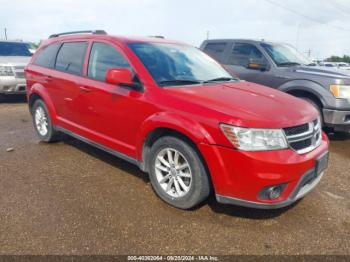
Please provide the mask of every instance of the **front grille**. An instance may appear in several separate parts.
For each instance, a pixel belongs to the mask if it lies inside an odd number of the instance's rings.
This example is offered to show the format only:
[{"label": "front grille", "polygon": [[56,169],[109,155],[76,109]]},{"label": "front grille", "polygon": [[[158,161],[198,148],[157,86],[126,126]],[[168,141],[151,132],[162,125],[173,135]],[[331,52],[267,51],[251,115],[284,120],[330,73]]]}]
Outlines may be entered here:
[{"label": "front grille", "polygon": [[290,145],[293,149],[298,151],[311,146],[312,144],[312,139],[305,139],[307,140],[297,141],[299,142],[294,142],[290,143]]},{"label": "front grille", "polygon": [[24,70],[25,66],[13,66],[13,70],[16,78],[25,78],[25,75]]},{"label": "front grille", "polygon": [[302,133],[307,132],[309,128],[309,124],[308,123],[303,125],[287,128],[284,129],[286,136],[296,135]]},{"label": "front grille", "polygon": [[285,134],[290,147],[298,153],[303,154],[311,151],[320,145],[321,141],[321,124],[319,119],[312,121],[312,122],[297,126],[293,127],[284,128]]},{"label": "front grille", "polygon": [[23,72],[17,72],[19,71],[15,72],[15,77],[18,78],[25,78],[25,74],[23,70]]}]

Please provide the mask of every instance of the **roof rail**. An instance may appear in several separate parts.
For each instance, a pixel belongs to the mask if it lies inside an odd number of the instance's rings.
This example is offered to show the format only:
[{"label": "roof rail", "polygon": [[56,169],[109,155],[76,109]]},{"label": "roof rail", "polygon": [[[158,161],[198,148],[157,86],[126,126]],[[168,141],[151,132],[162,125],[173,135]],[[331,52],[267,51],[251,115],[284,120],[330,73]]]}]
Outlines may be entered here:
[{"label": "roof rail", "polygon": [[156,38],[165,39],[165,37],[160,35],[153,35],[149,37],[151,37]]},{"label": "roof rail", "polygon": [[88,33],[92,34],[103,35],[107,35],[106,31],[102,30],[86,30],[84,31],[76,31],[66,32],[55,34],[50,35],[49,38],[53,38],[65,35],[82,34]]}]

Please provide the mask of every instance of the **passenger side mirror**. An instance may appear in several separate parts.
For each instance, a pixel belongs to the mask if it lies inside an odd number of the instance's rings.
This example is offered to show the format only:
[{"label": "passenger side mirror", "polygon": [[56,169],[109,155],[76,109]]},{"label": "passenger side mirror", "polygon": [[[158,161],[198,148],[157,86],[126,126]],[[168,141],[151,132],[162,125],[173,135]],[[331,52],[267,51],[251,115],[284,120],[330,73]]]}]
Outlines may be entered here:
[{"label": "passenger side mirror", "polygon": [[126,68],[111,68],[113,69],[109,69],[106,74],[106,82],[110,84],[117,85],[133,86],[134,82],[133,83],[133,78],[132,74],[130,70]]},{"label": "passenger side mirror", "polygon": [[269,67],[265,64],[258,63],[254,62],[250,62],[247,67],[249,69],[257,70],[266,71],[268,68]]}]

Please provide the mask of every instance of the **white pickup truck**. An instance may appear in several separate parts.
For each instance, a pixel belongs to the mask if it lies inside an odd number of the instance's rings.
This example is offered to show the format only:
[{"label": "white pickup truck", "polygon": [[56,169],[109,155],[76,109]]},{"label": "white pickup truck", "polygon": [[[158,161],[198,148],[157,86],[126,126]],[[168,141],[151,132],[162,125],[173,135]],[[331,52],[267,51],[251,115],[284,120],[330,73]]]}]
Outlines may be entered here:
[{"label": "white pickup truck", "polygon": [[1,40],[0,43],[0,101],[5,95],[16,94],[25,94],[26,90],[26,86],[24,72],[24,68],[28,63],[32,55],[28,48],[28,46],[26,43],[17,41],[5,41]]}]

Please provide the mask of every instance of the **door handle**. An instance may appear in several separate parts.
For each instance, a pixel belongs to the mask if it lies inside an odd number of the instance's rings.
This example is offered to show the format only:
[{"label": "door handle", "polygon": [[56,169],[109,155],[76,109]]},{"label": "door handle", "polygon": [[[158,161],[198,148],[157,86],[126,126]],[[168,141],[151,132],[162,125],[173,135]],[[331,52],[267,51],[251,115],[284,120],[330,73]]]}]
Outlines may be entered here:
[{"label": "door handle", "polygon": [[47,82],[51,82],[53,79],[53,77],[51,76],[46,76],[45,79]]},{"label": "door handle", "polygon": [[85,92],[86,93],[91,91],[91,88],[86,86],[80,86],[79,88],[81,92]]}]

